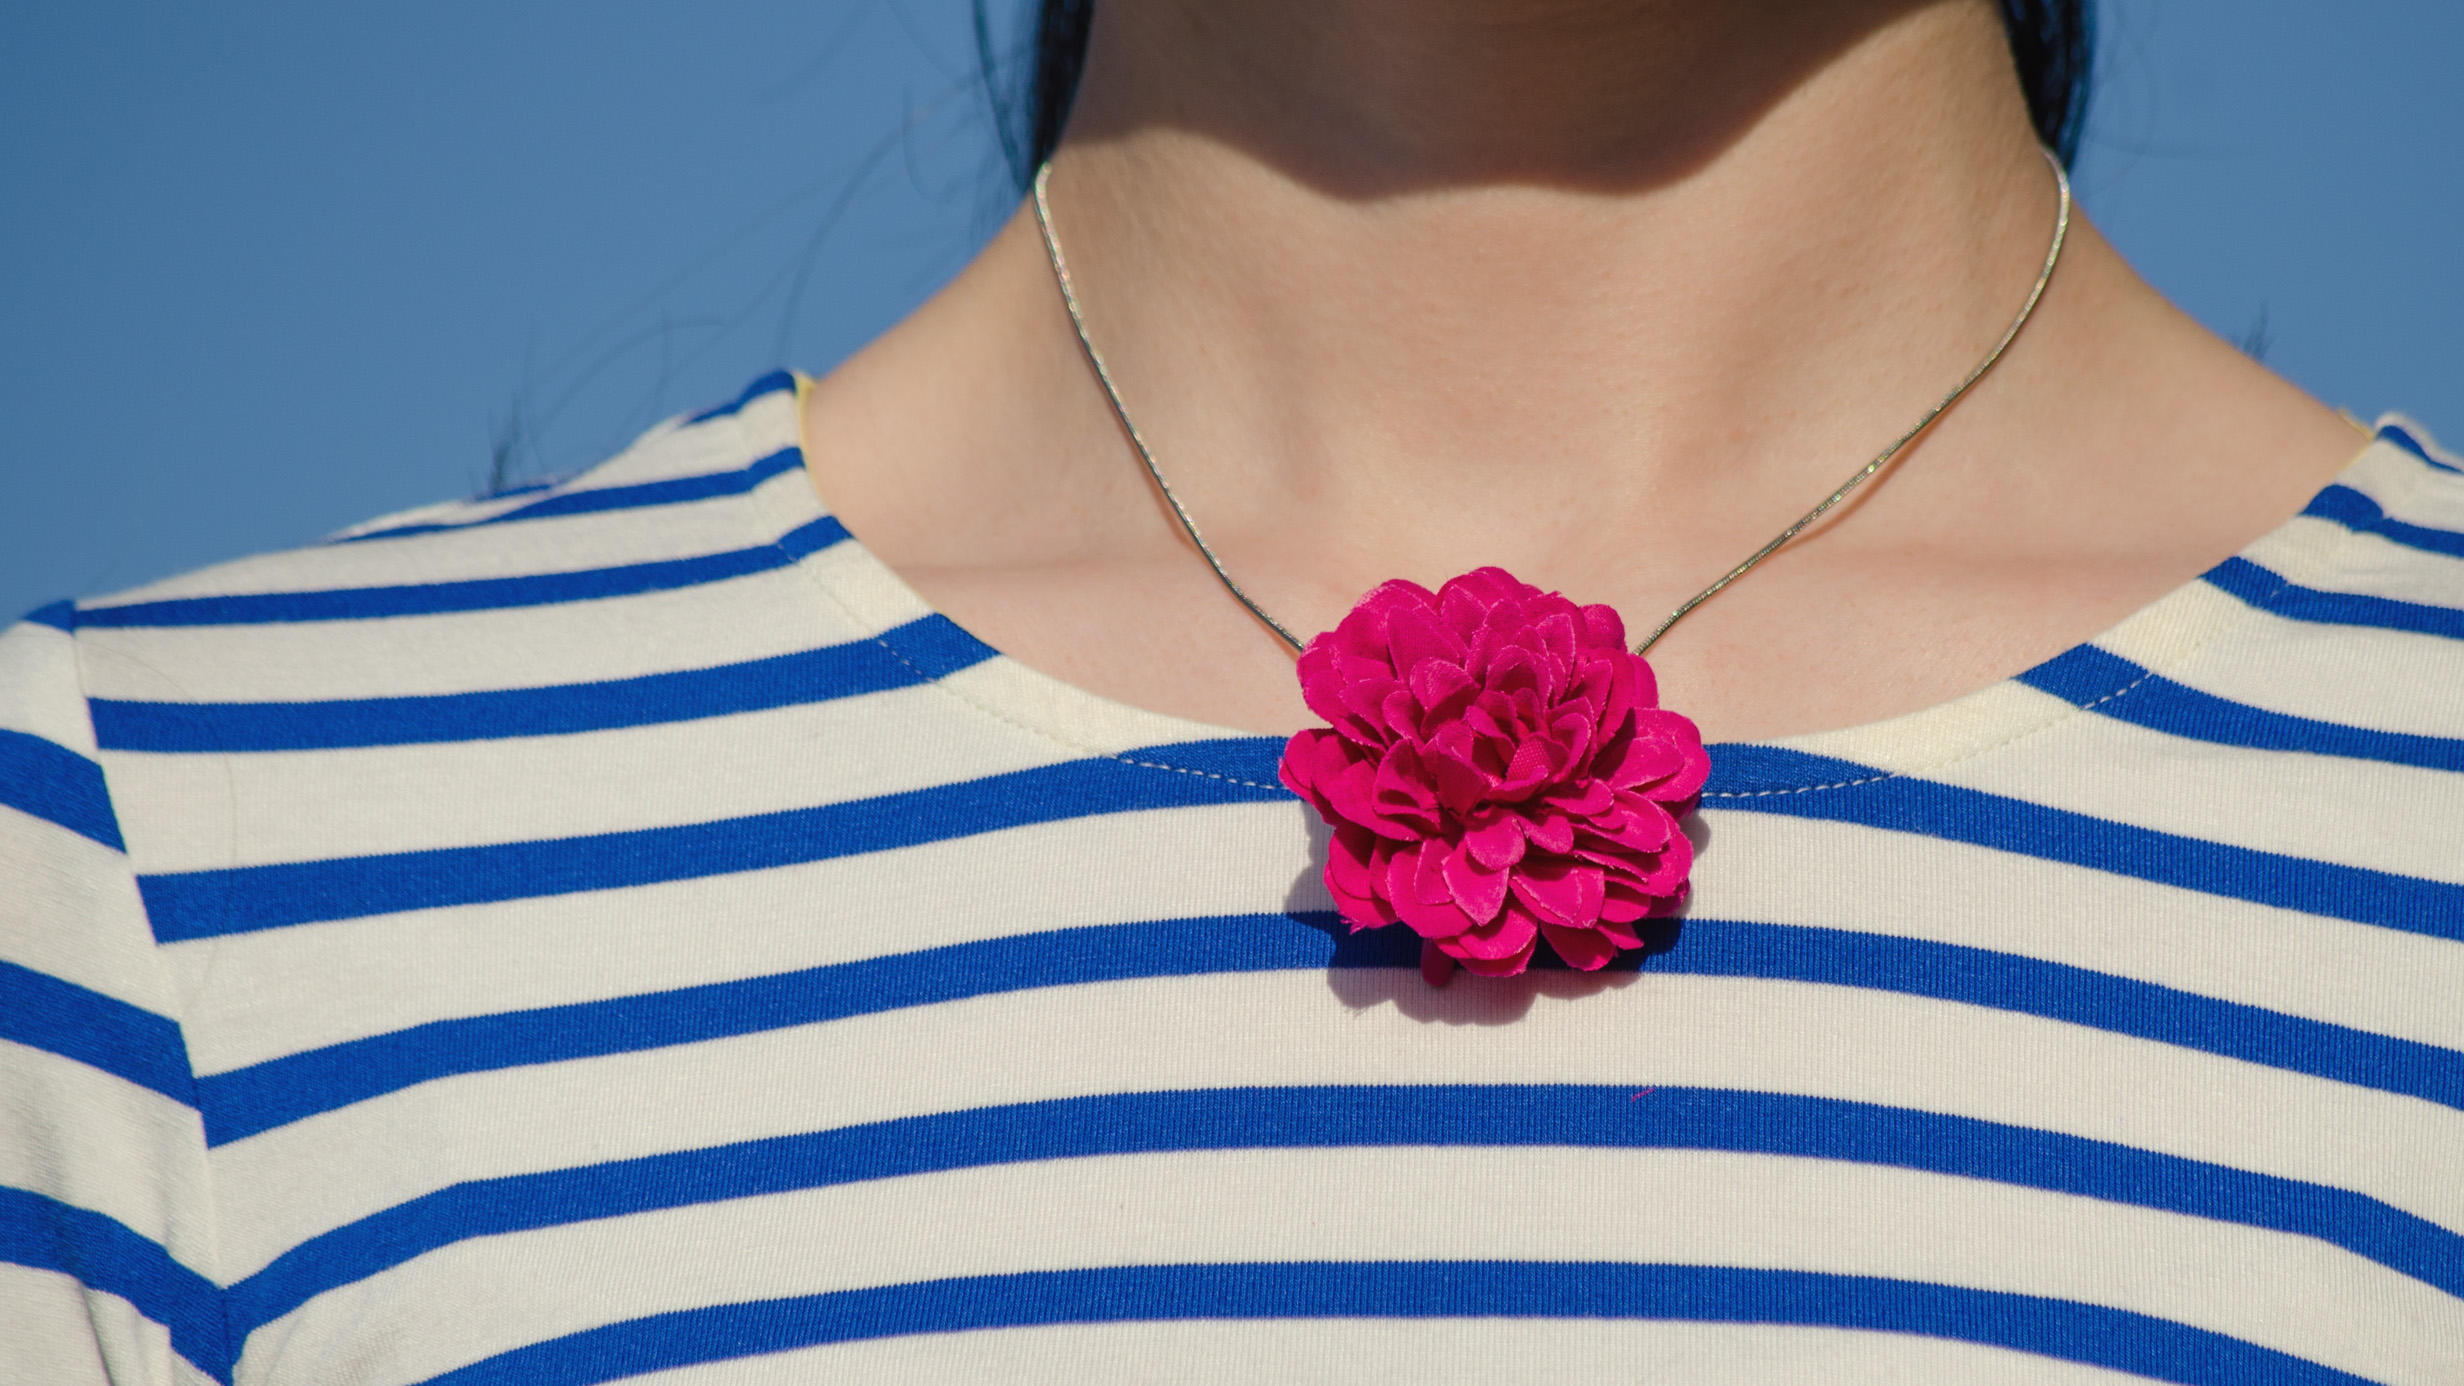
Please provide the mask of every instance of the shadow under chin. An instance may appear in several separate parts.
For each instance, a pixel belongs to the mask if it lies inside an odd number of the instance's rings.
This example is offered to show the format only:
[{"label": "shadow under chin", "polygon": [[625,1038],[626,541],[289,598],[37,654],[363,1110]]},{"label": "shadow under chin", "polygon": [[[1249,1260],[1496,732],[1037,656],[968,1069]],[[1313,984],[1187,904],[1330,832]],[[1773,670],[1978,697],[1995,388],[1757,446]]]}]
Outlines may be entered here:
[{"label": "shadow under chin", "polygon": [[[1145,100],[1126,73],[1185,62],[1182,35],[1194,32],[1187,5],[1099,5],[1084,83],[1071,104],[1067,140],[1081,146],[1120,141],[1159,126],[1244,151],[1302,184],[1347,201],[1370,202],[1477,184],[1552,187],[1596,193],[1639,192],[1664,187],[1712,165],[1809,82],[1887,28],[1935,7],[1926,0],[1769,0],[1721,5],[1660,6],[1666,13],[1634,19],[1646,6],[1575,6],[1552,22],[1533,18],[1501,22],[1488,36],[1487,60],[1436,81],[1413,80],[1416,34],[1382,6],[1253,2],[1216,8],[1205,26],[1216,60],[1194,69],[1180,65],[1172,101]],[[1566,80],[1535,101],[1529,81],[1561,66],[1574,51],[1563,42],[1585,8],[1613,17],[1575,40],[1614,75],[1603,81]],[[1328,139],[1329,122],[1360,123],[1377,133],[1368,139]],[[1892,112],[1852,110],[1851,115],[1879,127]]]}]

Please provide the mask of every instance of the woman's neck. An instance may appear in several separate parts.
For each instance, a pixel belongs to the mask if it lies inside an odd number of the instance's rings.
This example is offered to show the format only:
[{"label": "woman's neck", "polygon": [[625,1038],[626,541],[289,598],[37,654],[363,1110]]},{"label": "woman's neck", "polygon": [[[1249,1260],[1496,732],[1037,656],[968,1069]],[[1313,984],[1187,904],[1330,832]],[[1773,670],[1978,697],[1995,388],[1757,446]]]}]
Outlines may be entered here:
[{"label": "woman's neck", "polygon": [[1385,513],[1444,552],[1391,554],[1413,568],[1462,566],[1447,517],[1480,515],[1506,487],[1533,509],[1594,519],[1703,509],[1704,491],[1771,487],[1808,504],[1929,405],[1992,342],[2025,294],[2050,232],[2055,192],[2020,103],[1998,17],[1982,0],[1926,5],[1565,3],[1549,14],[1507,3],[1287,0],[1235,6],[1147,0],[1099,9],[1084,90],[1053,179],[1056,220],[1077,264],[1091,324],[1141,422],[1220,528],[1289,526],[1291,512]]},{"label": "woman's neck", "polygon": [[[2052,230],[2056,191],[2035,144],[1997,12],[1987,1],[1674,0],[1124,0],[1099,7],[1082,92],[1049,186],[1092,333],[1177,491],[1243,587],[1301,636],[1330,627],[1368,587],[1395,576],[1430,584],[1487,563],[1649,626],[1767,540],[1909,426],[1988,351],[2027,294]],[[1843,726],[1942,701],[2045,659],[2201,572],[2296,510],[2357,446],[2343,424],[2163,303],[2082,220],[2035,318],[1994,374],[1848,506],[1676,628],[1651,654],[1666,693],[1719,737]],[[1119,700],[1215,723],[1283,731],[1306,722],[1286,649],[1220,591],[1141,473],[1073,340],[1030,213],[1021,212],[947,290],[825,380],[807,403],[808,466],[827,503],[932,603],[1026,663]]]}]

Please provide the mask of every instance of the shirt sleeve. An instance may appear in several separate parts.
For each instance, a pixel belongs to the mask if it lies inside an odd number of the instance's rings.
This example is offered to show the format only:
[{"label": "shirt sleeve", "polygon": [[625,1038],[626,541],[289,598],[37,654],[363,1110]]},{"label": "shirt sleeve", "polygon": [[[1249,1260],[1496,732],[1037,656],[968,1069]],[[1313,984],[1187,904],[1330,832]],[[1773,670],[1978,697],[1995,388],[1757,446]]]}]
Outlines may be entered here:
[{"label": "shirt sleeve", "polygon": [[0,1380],[58,1384],[229,1382],[231,1356],[215,1262],[215,1232],[203,1130],[171,977],[152,937],[117,822],[78,678],[73,611],[60,604],[0,632]]}]

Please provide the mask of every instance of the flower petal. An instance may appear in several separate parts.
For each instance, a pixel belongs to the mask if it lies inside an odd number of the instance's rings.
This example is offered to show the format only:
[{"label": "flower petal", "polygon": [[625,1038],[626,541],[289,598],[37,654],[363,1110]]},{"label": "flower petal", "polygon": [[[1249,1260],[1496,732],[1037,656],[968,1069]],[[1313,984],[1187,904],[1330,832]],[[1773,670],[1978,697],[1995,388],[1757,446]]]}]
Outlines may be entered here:
[{"label": "flower petal", "polygon": [[1617,948],[1598,931],[1586,928],[1570,928],[1543,920],[1539,927],[1559,956],[1571,967],[1584,971],[1595,971],[1616,956]]},{"label": "flower petal", "polygon": [[1593,929],[1609,943],[1620,950],[1644,947],[1644,940],[1631,922],[1611,922],[1604,913],[1602,920]]},{"label": "flower petal", "polygon": [[[1435,901],[1426,900],[1416,885],[1423,863],[1437,850],[1433,844],[1412,844],[1396,848],[1388,867],[1385,896],[1402,922],[1424,937],[1449,938],[1473,928],[1473,921],[1446,895]],[[1437,889],[1443,891],[1442,874],[1434,877]]]},{"label": "flower petal", "polygon": [[1552,658],[1552,662],[1559,668],[1569,668],[1574,662],[1578,647],[1577,612],[1570,607],[1551,612],[1536,623],[1533,630],[1538,648]]},{"label": "flower petal", "polygon": [[1528,911],[1510,901],[1496,919],[1485,925],[1446,939],[1447,951],[1461,959],[1495,960],[1520,954],[1527,957],[1537,935],[1537,922]]},{"label": "flower petal", "polygon": [[1415,666],[1410,677],[1411,689],[1423,709],[1419,734],[1425,738],[1434,736],[1439,727],[1459,717],[1479,690],[1479,686],[1458,664],[1440,659],[1429,659]]},{"label": "flower petal", "polygon": [[1278,766],[1278,779],[1292,792],[1323,809],[1314,787],[1314,747],[1318,738],[1331,734],[1327,729],[1310,728],[1297,732],[1288,740]]},{"label": "flower petal", "polygon": [[1575,821],[1570,815],[1542,810],[1536,812],[1526,809],[1524,818],[1525,832],[1531,844],[1546,852],[1562,854],[1572,851],[1575,845]]},{"label": "flower petal", "polygon": [[1498,798],[1519,799],[1550,779],[1554,770],[1565,760],[1563,749],[1541,737],[1525,741],[1516,748],[1513,757],[1495,790]]},{"label": "flower petal", "polygon": [[1514,892],[1541,920],[1586,929],[1600,918],[1604,894],[1603,872],[1598,866],[1578,865],[1563,859],[1547,859],[1526,862],[1513,873]]},{"label": "flower petal", "polygon": [[1447,941],[1466,935],[1475,927],[1474,922],[1462,909],[1451,901],[1432,903],[1408,896],[1396,898],[1393,902],[1396,913],[1402,922],[1422,937]]},{"label": "flower petal", "polygon": [[1384,708],[1389,697],[1399,693],[1408,696],[1408,690],[1403,683],[1383,673],[1382,669],[1377,676],[1348,680],[1339,691],[1342,704],[1365,724],[1374,730],[1374,743],[1382,744],[1392,738],[1393,733],[1386,725]]},{"label": "flower petal", "polygon": [[1580,611],[1585,643],[1588,648],[1606,648],[1624,652],[1627,643],[1622,619],[1613,608],[1604,604],[1581,606]]},{"label": "flower petal", "polygon": [[1478,926],[1493,919],[1507,898],[1509,872],[1503,867],[1487,867],[1477,860],[1465,845],[1445,854],[1442,870],[1453,899]]},{"label": "flower petal", "polygon": [[1650,708],[1637,711],[1637,732],[1675,748],[1681,765],[1667,780],[1649,787],[1650,796],[1667,802],[1686,798],[1698,793],[1707,777],[1711,765],[1699,730],[1690,719],[1664,709]]},{"label": "flower petal", "polygon": [[1311,768],[1311,779],[1332,821],[1351,821],[1374,827],[1391,827],[1396,837],[1411,835],[1401,827],[1387,823],[1376,802],[1377,764],[1366,757],[1375,753],[1337,736],[1321,737],[1315,749],[1316,764]]},{"label": "flower petal", "polygon": [[1491,815],[1477,827],[1467,828],[1464,837],[1465,846],[1483,866],[1500,870],[1511,866],[1523,857],[1525,848],[1525,828],[1522,820],[1513,813],[1491,811]]},{"label": "flower petal", "polygon": [[1608,814],[1617,806],[1616,793],[1609,785],[1598,779],[1585,778],[1548,792],[1543,800],[1547,808],[1572,817],[1590,818]]},{"label": "flower petal", "polygon": [[1492,780],[1451,747],[1431,743],[1420,755],[1420,764],[1434,786],[1438,800],[1447,811],[1459,817],[1470,814],[1485,798],[1492,785]]},{"label": "flower petal", "polygon": [[1396,837],[1420,837],[1436,831],[1439,826],[1438,799],[1419,756],[1410,742],[1397,742],[1389,746],[1378,764],[1373,780],[1372,810],[1377,819],[1362,819]]},{"label": "flower petal", "polygon": [[1340,914],[1355,929],[1383,927],[1398,922],[1399,917],[1382,893],[1388,863],[1381,857],[1382,840],[1357,824],[1336,824],[1323,878]]},{"label": "flower petal", "polygon": [[1519,975],[1526,970],[1540,936],[1535,928],[1519,949],[1512,954],[1496,958],[1483,958],[1448,949],[1464,969],[1477,975],[1497,977]]},{"label": "flower petal", "polygon": [[1468,650],[1462,638],[1437,621],[1433,604],[1429,606],[1397,606],[1390,613],[1388,623],[1388,642],[1394,670],[1408,679],[1424,661],[1433,660],[1459,664]]}]

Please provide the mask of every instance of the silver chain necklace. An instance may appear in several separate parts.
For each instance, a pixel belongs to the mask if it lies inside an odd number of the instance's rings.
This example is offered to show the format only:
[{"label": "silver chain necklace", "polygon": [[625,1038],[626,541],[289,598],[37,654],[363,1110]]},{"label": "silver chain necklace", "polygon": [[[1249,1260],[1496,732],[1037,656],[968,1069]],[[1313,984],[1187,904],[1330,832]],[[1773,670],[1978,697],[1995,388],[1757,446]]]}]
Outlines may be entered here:
[{"label": "silver chain necklace", "polygon": [[[2027,299],[2000,339],[1975,367],[1912,426],[1819,503],[1711,585],[1680,605],[1634,648],[1637,655],[1646,654],[1678,621],[1752,570],[1819,519],[1876,474],[1950,408],[1998,362],[2031,317],[2051,279],[2065,243],[2072,207],[2071,188],[2059,160],[2049,151],[2044,151],[2057,183],[2058,209],[2051,244]],[[1047,184],[1053,168],[1049,160],[1039,167],[1033,181],[1033,204],[1047,257],[1082,351],[1142,465],[1223,587],[1252,615],[1298,652],[1306,644],[1251,598],[1231,576],[1168,481],[1154,453],[1130,413],[1104,359],[1092,339],[1051,215]]]}]

